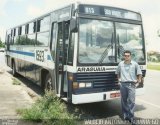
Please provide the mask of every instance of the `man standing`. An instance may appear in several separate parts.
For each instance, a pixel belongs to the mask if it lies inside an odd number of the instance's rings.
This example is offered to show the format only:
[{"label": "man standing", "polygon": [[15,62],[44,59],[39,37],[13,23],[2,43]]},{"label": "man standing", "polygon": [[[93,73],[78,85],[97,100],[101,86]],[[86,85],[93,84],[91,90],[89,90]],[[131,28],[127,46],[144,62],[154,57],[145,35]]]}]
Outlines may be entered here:
[{"label": "man standing", "polygon": [[125,120],[129,120],[131,123],[134,118],[135,100],[135,89],[137,85],[141,82],[142,74],[141,70],[139,66],[136,62],[131,60],[131,52],[127,50],[124,53],[124,61],[121,61],[118,66],[117,69],[116,73],[118,78],[118,82],[120,85],[121,99],[121,103],[123,116]]}]

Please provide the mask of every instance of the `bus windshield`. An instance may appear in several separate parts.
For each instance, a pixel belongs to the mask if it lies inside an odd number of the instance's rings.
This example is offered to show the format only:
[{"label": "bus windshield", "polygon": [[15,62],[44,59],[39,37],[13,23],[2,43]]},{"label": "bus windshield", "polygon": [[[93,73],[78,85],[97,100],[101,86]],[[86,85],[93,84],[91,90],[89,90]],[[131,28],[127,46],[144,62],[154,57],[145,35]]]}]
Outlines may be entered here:
[{"label": "bus windshield", "polygon": [[[104,61],[103,59],[103,63],[108,63],[114,61],[108,58],[109,56],[113,56],[114,52],[112,50],[114,49],[110,46],[113,46],[113,35],[114,29],[113,22],[107,21],[97,20],[85,19],[81,18],[83,19],[80,19],[80,23],[79,32],[80,30],[79,39],[79,58],[78,58],[79,63],[99,63],[99,62],[104,54],[102,54],[106,52],[104,51],[107,51]],[[106,49],[107,47],[107,50]]]},{"label": "bus windshield", "polygon": [[142,35],[143,37],[142,33],[142,29],[141,25],[130,24],[122,23],[116,23],[116,32],[118,47],[118,61],[122,60],[123,58],[123,51],[126,50],[130,50],[132,53],[132,59],[140,63],[141,63],[145,62],[144,49],[144,41]]},{"label": "bus windshield", "polygon": [[[142,36],[142,29],[141,25],[130,24],[126,23],[121,23],[117,22],[115,23],[116,35],[114,35],[114,23],[111,21],[96,20],[80,18],[79,33],[79,52],[78,61],[79,63],[88,64],[98,64],[115,63],[119,62],[124,59],[123,58],[123,54],[124,50],[130,50],[132,53],[132,59],[140,63],[145,62],[144,49],[144,42]],[[116,36],[116,38],[112,37]],[[115,49],[115,45],[116,43],[116,47]]]}]

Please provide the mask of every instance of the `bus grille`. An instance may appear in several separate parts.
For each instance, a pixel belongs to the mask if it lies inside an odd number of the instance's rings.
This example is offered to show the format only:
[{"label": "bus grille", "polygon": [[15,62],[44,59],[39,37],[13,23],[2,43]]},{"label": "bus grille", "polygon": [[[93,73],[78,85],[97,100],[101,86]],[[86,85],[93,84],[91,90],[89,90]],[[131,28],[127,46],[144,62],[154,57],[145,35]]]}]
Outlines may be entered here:
[{"label": "bus grille", "polygon": [[97,73],[78,73],[77,76],[77,82],[89,82],[93,83],[93,88],[104,88],[106,90],[112,90],[117,89],[119,88],[117,84],[118,80],[117,82],[117,75],[116,77],[115,72],[109,72],[105,73],[103,72],[99,72]]}]

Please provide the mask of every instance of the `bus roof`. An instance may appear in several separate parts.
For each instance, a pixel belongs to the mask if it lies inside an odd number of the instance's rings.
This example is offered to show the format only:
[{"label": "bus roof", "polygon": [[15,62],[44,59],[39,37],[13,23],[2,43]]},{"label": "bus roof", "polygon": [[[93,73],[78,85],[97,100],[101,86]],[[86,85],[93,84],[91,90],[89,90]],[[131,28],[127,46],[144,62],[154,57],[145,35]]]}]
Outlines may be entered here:
[{"label": "bus roof", "polygon": [[116,7],[107,6],[92,4],[86,4],[75,2],[77,3],[70,4],[66,6],[62,7],[58,9],[53,10],[47,13],[37,17],[22,24],[15,26],[9,29],[12,29],[28,24],[28,23],[36,21],[36,20],[46,16],[49,15],[50,15],[55,12],[60,11],[68,7],[72,8],[73,6],[77,6],[77,8],[76,8],[79,14],[85,14],[101,16],[115,17],[118,18],[128,19],[141,21],[141,15],[140,13],[125,9]]}]

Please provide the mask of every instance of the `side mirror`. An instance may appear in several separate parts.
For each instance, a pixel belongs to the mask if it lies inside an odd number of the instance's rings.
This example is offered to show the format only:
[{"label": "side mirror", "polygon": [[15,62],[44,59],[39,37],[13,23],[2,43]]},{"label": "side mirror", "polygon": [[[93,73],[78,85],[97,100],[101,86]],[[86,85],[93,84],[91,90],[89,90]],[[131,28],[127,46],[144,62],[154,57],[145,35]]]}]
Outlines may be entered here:
[{"label": "side mirror", "polygon": [[72,18],[70,22],[70,28],[71,32],[77,32],[78,30],[77,26],[77,22],[75,18]]}]

